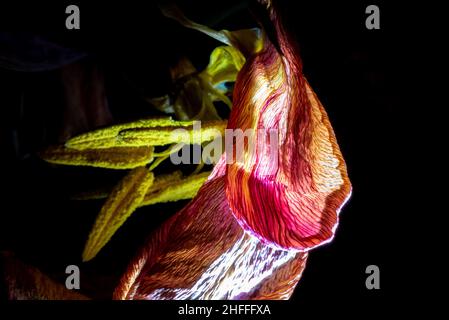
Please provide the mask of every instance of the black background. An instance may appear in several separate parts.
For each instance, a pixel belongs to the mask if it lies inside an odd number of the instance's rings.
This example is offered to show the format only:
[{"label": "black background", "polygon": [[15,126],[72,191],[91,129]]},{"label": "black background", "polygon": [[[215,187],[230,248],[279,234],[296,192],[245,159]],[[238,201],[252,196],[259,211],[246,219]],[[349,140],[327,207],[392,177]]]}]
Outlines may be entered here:
[{"label": "black background", "polygon": [[[406,93],[413,78],[410,66],[413,60],[408,54],[409,39],[416,35],[405,22],[408,13],[406,4],[393,5],[378,1],[336,3],[283,1],[290,29],[296,36],[301,49],[305,74],[327,111],[346,161],[353,188],[352,198],[342,210],[340,224],[333,242],[311,252],[307,266],[290,304],[303,308],[334,303],[347,310],[361,305],[376,309],[396,302],[397,297],[408,290],[403,286],[409,279],[404,271],[408,267],[403,259],[406,254],[407,217],[411,214],[401,203],[399,194],[405,181],[403,171],[404,135],[401,124],[404,119]],[[2,138],[3,193],[2,198],[1,249],[13,250],[23,260],[53,274],[56,278],[64,276],[64,265],[80,263],[80,253],[91,224],[101,204],[86,205],[67,201],[69,191],[84,185],[91,175],[113,180],[108,174],[75,171],[54,172],[32,154],[48,141],[35,136],[43,126],[57,126],[57,98],[51,97],[52,73],[31,74],[0,70],[2,90],[0,94],[2,109],[1,129],[4,137],[16,130],[21,136],[22,151],[16,152],[6,138]],[[163,72],[171,61],[180,55],[190,56],[199,69],[206,64],[210,49],[218,44],[195,31],[186,31],[172,22],[163,22],[154,4],[116,2],[99,5],[81,3],[81,31],[64,30],[64,3],[42,6],[35,4],[30,7],[1,5],[0,25],[5,30],[30,31],[86,53],[105,70],[108,98],[112,112],[118,120],[146,114],[148,107],[140,97],[163,94],[169,80]],[[174,205],[162,205],[150,212],[140,212],[133,215],[99,256],[97,261],[82,267],[82,271],[97,280],[86,291],[93,291],[106,284],[108,279],[126,265],[127,258],[132,256],[130,249],[141,243],[153,224],[162,221],[184,203]],[[180,6],[194,20],[218,28],[225,26],[229,29],[253,26],[244,2],[181,1]],[[365,7],[370,4],[378,4],[381,14],[381,30],[365,29]],[[381,273],[381,290],[365,289],[365,268],[371,264],[379,265]],[[26,98],[24,123],[17,120],[17,107],[22,93]],[[230,12],[228,18],[222,12]]]}]

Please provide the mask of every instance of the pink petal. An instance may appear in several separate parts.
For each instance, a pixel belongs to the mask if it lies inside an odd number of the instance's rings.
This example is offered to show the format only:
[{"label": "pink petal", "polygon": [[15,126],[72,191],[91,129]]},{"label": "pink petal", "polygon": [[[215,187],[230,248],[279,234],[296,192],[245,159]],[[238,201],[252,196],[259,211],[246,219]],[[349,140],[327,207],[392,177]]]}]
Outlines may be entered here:
[{"label": "pink petal", "polygon": [[[227,198],[233,213],[244,228],[262,241],[276,247],[306,251],[331,240],[337,227],[339,210],[350,196],[351,188],[344,161],[325,110],[303,75],[301,61],[293,43],[282,28],[273,13],[280,48],[280,52],[265,38],[263,50],[250,57],[238,76],[234,91],[234,105],[228,125],[228,129],[256,130],[252,142],[254,150],[249,150],[249,143],[242,159],[234,158],[234,162],[227,165],[226,188]],[[268,137],[270,130],[276,132],[278,147],[269,147]]]},{"label": "pink petal", "polygon": [[225,163],[223,158],[215,168],[209,179],[198,193],[197,197],[158,230],[130,265],[114,295],[115,299],[285,299],[290,296],[305,267],[307,254],[273,249],[243,231],[230,211],[224,191],[224,175]]}]

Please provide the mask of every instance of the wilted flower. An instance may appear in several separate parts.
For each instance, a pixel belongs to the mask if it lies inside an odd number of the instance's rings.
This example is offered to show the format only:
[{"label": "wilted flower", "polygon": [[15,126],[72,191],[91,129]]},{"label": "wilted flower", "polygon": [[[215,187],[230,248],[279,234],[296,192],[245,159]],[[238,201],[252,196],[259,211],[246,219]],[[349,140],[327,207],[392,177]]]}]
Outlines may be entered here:
[{"label": "wilted flower", "polygon": [[[106,191],[80,195],[80,199],[107,197],[90,234],[83,253],[83,261],[92,260],[123,223],[139,206],[194,198],[187,206],[166,221],[155,231],[130,264],[113,295],[115,299],[288,299],[301,276],[310,250],[332,240],[338,224],[339,211],[350,196],[351,188],[344,162],[326,112],[304,76],[297,46],[284,26],[275,4],[264,0],[263,5],[270,22],[264,29],[217,31],[190,21],[175,7],[162,7],[162,13],[187,27],[198,30],[222,42],[211,54],[208,66],[199,73],[187,59],[183,59],[171,69],[171,75],[177,89],[175,93],[149,100],[157,109],[176,118],[145,119],[96,130],[69,139],[64,146],[51,147],[41,153],[42,159],[57,164],[91,166],[126,170],[131,169],[117,186]],[[243,140],[243,156],[235,160],[225,151],[211,172],[203,170],[202,162],[189,177],[178,171],[163,175],[155,174],[153,170],[179,148],[175,143],[190,144],[197,138],[199,146],[219,137],[226,129],[250,131],[250,140]],[[219,100],[231,109],[228,121],[222,119],[213,104]],[[181,129],[186,133],[178,142],[173,137],[172,132]],[[194,132],[194,119],[203,121],[199,134]],[[225,84],[236,81],[233,91]],[[162,146],[169,146],[163,151],[155,151]]]},{"label": "wilted flower", "polygon": [[[226,164],[225,153],[195,198],[182,210],[158,229],[131,264],[113,296],[119,299],[284,299],[290,296],[303,271],[309,250],[331,240],[337,227],[339,211],[349,196],[351,189],[344,162],[325,111],[303,74],[301,61],[294,43],[284,28],[275,8],[267,4],[277,41],[277,47],[263,33],[261,45],[245,45],[253,51],[244,50],[246,62],[238,75],[233,95],[233,107],[228,124],[230,129],[277,130],[279,143],[278,166],[273,166],[268,157],[271,151],[265,138],[256,137],[255,152],[245,154],[244,161]],[[245,42],[239,33],[222,32],[213,34],[216,38],[242,49]],[[177,11],[165,12],[185,25],[210,34],[210,29],[191,23]]]}]

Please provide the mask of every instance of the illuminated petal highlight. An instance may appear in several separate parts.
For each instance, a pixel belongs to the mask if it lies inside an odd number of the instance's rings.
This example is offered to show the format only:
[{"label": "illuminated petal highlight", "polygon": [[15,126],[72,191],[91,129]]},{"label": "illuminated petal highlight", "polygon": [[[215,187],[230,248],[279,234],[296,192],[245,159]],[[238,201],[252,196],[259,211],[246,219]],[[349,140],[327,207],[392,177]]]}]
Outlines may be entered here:
[{"label": "illuminated petal highlight", "polygon": [[[239,74],[234,91],[234,105],[228,124],[229,129],[253,130],[253,148],[245,147],[244,157],[227,165],[226,188],[227,198],[234,214],[244,228],[262,241],[279,248],[305,251],[331,240],[337,225],[339,211],[349,196],[351,188],[344,161],[336,141],[335,136],[324,108],[302,74],[302,65],[296,48],[283,29],[273,12],[272,17],[276,27],[280,50],[276,48],[266,39],[264,49],[250,57]],[[267,141],[267,137],[259,132],[275,132],[278,143],[273,147]]]}]

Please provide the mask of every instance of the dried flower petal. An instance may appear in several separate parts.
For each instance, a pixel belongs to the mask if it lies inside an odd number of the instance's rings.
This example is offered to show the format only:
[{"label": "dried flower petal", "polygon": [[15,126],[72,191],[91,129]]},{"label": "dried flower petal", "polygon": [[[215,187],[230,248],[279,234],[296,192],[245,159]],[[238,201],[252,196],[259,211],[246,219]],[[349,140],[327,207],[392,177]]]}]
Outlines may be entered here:
[{"label": "dried flower petal", "polygon": [[[229,129],[252,130],[255,148],[249,148],[247,142],[243,158],[233,162],[224,154],[204,185],[190,204],[167,221],[156,231],[129,266],[114,294],[115,299],[287,299],[302,274],[309,250],[330,240],[336,228],[339,211],[350,195],[351,189],[344,162],[325,111],[302,74],[301,62],[294,43],[283,28],[275,7],[268,0],[267,5],[278,42],[276,47],[264,37],[263,48],[253,47],[246,56],[247,62],[239,73],[234,92],[234,105],[228,125]],[[218,32],[192,22],[171,7],[163,13],[177,20],[187,27],[199,30],[229,44],[233,43],[225,32]],[[263,130],[275,132],[279,145],[272,146],[266,136],[256,134]]]},{"label": "dried flower petal", "polygon": [[271,245],[285,249],[309,250],[332,239],[338,222],[338,213],[350,195],[351,187],[347,174],[345,164],[325,110],[310,87],[302,73],[302,64],[296,47],[273,10],[271,13],[280,48],[276,48],[269,41],[265,41],[264,49],[249,58],[239,74],[234,90],[234,104],[227,128],[244,130],[251,129],[258,132],[274,132],[279,145],[273,147],[268,143],[265,135],[254,134],[252,143],[253,148],[246,147],[243,161],[237,161],[227,166],[227,197],[233,213],[245,229],[261,240]]},{"label": "dried flower petal", "polygon": [[197,76],[192,76],[184,81],[175,100],[174,106],[174,110],[177,117],[182,120],[189,120],[193,119],[202,120],[217,120],[221,119],[212,103],[212,101],[209,92],[213,88],[201,78]]},{"label": "dried flower petal", "polygon": [[[157,98],[149,99],[153,106],[159,110],[166,113],[174,113],[178,119],[185,120],[199,119],[200,120],[216,120],[221,119],[213,103],[216,101],[222,101],[231,108],[232,104],[231,100],[225,95],[231,92],[223,83],[228,82],[235,81],[238,72],[244,64],[245,59],[241,53],[233,47],[229,46],[223,46],[215,48],[210,56],[210,60],[208,65],[202,72],[198,74],[194,66],[187,58],[181,58],[176,65],[170,69],[172,81],[175,83],[176,91],[175,97],[171,99],[168,95]],[[174,100],[173,106],[169,103],[172,99]]]},{"label": "dried flower petal", "polygon": [[195,198],[182,210],[165,222],[156,232],[152,233],[149,240],[129,266],[114,294],[114,299],[285,299],[289,298],[304,269],[308,253],[279,250],[270,247],[244,232],[233,216],[226,199],[224,177],[226,164],[223,158],[215,167],[207,182],[203,185]]},{"label": "dried flower petal", "polygon": [[230,46],[221,46],[214,49],[210,56],[210,60],[208,65],[201,75],[210,79],[210,83],[214,86],[224,82],[234,82],[236,78],[239,71],[242,67],[245,62],[245,59],[241,52],[235,48]]}]

